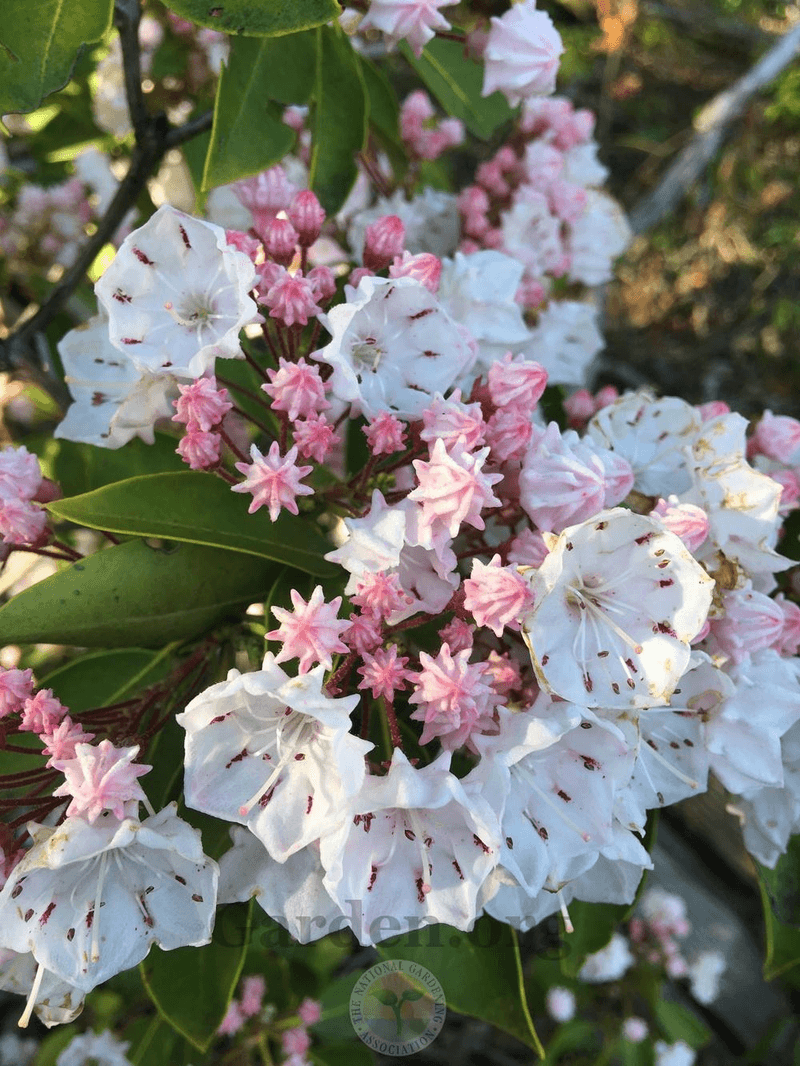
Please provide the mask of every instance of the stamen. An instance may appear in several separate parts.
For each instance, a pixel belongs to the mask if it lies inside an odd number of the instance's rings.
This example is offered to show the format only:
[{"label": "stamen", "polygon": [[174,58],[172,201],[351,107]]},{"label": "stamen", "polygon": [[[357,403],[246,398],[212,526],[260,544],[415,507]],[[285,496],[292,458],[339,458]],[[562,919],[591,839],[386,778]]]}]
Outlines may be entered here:
[{"label": "stamen", "polygon": [[574,927],[572,922],[561,890],[559,890],[557,894],[560,902],[560,910],[564,923],[565,931],[568,935],[574,932]]},{"label": "stamen", "polygon": [[30,994],[29,994],[24,1011],[18,1022],[18,1027],[23,1028],[27,1028],[29,1022],[32,1014],[45,971],[44,965],[39,963]]}]

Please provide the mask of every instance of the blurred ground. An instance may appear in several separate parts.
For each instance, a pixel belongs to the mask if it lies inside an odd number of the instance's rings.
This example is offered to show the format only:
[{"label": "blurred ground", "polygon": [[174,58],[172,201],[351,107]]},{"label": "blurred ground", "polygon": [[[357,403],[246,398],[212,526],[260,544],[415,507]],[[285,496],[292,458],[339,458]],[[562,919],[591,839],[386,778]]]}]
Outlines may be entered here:
[{"label": "blurred ground", "polygon": [[[606,294],[606,353],[602,378],[627,387],[648,382],[695,402],[721,397],[749,416],[766,407],[797,415],[800,390],[800,198],[797,189],[800,166],[800,64],[796,60],[767,92],[754,101],[703,180],[691,190],[676,213],[633,243]],[[800,18],[800,6],[761,0],[557,0],[550,5],[565,38],[568,65],[575,79],[575,102],[599,110],[598,134],[614,194],[629,210],[655,186],[670,161],[692,136],[692,118],[702,106],[746,72],[777,37]]]}]

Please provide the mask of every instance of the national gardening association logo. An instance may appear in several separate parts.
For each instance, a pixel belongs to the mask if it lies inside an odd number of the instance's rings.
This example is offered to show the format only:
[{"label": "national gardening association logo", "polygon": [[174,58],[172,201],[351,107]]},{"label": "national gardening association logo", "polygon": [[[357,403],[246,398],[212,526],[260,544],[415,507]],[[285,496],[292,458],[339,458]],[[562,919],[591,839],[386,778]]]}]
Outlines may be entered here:
[{"label": "national gardening association logo", "polygon": [[349,1010],[352,1025],[359,1038],[373,1050],[388,1056],[403,1056],[413,1054],[428,1046],[438,1035],[443,1025],[446,1013],[445,997],[441,985],[431,972],[419,964],[405,960],[388,960],[371,967],[356,982],[350,997]]}]

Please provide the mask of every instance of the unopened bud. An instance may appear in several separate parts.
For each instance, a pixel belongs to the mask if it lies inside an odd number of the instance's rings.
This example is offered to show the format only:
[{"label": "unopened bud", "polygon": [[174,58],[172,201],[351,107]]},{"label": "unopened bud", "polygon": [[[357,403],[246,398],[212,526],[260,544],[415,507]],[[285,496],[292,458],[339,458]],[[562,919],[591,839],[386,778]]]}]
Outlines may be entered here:
[{"label": "unopened bud", "polygon": [[364,266],[373,271],[378,271],[384,269],[390,265],[396,256],[400,256],[404,250],[405,232],[404,224],[397,215],[388,215],[380,218],[366,228],[363,258]]},{"label": "unopened bud", "polygon": [[290,221],[298,235],[298,243],[303,247],[310,247],[319,236],[326,214],[315,194],[309,190],[305,190],[296,194],[287,212]]},{"label": "unopened bud", "polygon": [[298,241],[298,234],[291,222],[287,219],[274,218],[262,229],[261,234],[267,255],[275,261],[287,267],[293,259]]}]

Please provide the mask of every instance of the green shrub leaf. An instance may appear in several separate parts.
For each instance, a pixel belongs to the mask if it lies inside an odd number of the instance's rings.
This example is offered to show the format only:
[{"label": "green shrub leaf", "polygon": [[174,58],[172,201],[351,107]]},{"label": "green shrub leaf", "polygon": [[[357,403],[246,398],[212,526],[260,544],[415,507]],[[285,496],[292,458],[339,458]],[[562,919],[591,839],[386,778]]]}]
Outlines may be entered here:
[{"label": "green shrub leaf", "polygon": [[280,36],[319,26],[337,18],[341,13],[341,6],[334,0],[219,0],[219,4],[212,0],[166,0],[166,6],[182,17],[203,26],[231,34],[241,34],[251,36]]}]

